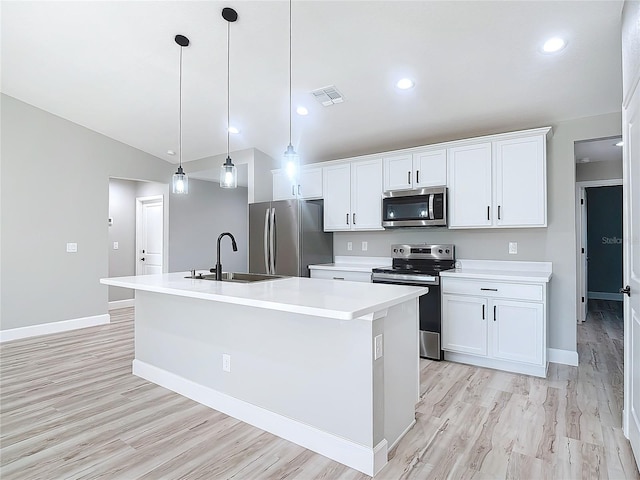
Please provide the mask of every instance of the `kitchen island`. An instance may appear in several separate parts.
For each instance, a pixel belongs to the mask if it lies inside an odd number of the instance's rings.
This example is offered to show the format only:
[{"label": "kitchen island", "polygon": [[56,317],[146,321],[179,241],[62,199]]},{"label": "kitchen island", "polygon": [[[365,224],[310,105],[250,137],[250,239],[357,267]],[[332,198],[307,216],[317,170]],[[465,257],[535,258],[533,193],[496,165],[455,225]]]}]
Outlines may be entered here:
[{"label": "kitchen island", "polygon": [[294,277],[245,284],[185,278],[185,273],[101,279],[101,284],[136,289],[134,374],[260,428],[370,475],[377,473],[387,462],[387,453],[415,423],[415,406],[419,399],[418,297],[427,292],[427,288],[333,281]]}]

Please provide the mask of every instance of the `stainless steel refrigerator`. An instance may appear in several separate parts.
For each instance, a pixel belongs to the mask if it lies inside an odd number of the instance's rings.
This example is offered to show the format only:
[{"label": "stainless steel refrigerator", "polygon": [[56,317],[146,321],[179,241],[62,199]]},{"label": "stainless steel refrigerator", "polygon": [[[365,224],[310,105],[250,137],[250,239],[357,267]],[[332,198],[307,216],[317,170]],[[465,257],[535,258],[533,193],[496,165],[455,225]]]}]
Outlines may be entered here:
[{"label": "stainless steel refrigerator", "polygon": [[249,204],[249,271],[253,273],[262,273],[292,276],[309,277],[308,264],[333,263],[333,233],[323,231],[323,200],[283,200],[279,201]]}]

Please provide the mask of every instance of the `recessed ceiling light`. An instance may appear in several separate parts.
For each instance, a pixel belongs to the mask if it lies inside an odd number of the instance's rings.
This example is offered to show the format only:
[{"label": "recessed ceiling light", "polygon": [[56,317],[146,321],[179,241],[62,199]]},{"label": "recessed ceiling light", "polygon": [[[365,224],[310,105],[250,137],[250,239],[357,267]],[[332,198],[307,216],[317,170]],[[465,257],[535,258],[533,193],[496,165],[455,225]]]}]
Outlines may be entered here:
[{"label": "recessed ceiling light", "polygon": [[173,156],[176,154],[175,151],[171,150],[168,150],[167,153],[168,155]]},{"label": "recessed ceiling light", "polygon": [[298,106],[296,110],[297,114],[304,116],[308,114],[308,110],[306,107],[302,106]]},{"label": "recessed ceiling light", "polygon": [[553,37],[545,42],[543,45],[542,50],[545,53],[555,53],[560,51],[566,47],[567,43],[563,38],[557,37]]},{"label": "recessed ceiling light", "polygon": [[399,80],[396,84],[397,88],[405,90],[414,87],[414,83],[411,79],[407,78],[404,78]]},{"label": "recessed ceiling light", "polygon": [[619,141],[621,142],[616,143],[614,146],[618,147],[622,147],[624,145],[623,141]]},{"label": "recessed ceiling light", "polygon": [[230,126],[228,129],[229,133],[234,134],[239,134],[240,132],[241,131],[237,128],[233,126]]}]

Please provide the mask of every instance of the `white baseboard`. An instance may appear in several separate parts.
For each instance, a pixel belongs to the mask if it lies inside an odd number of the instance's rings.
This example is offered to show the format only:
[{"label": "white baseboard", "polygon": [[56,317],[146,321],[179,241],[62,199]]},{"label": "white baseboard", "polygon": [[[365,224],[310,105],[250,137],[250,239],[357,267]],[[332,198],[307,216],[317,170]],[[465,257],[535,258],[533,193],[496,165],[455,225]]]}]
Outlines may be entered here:
[{"label": "white baseboard", "polygon": [[387,441],[383,440],[373,448],[362,445],[284,416],[225,394],[139,360],[135,359],[133,363],[133,374],[228,415],[304,447],[371,476],[381,470],[387,462]]},{"label": "white baseboard", "polygon": [[35,325],[5,330],[0,331],[0,343],[8,341],[61,332],[83,328],[110,323],[110,314],[102,314],[93,316]]},{"label": "white baseboard", "polygon": [[587,291],[587,298],[589,299],[610,300],[617,301],[623,301],[624,299],[622,293],[600,292]]},{"label": "white baseboard", "polygon": [[547,348],[548,356],[548,360],[553,363],[562,364],[573,366],[578,366],[578,360],[579,360],[577,351],[561,350],[562,349]]},{"label": "white baseboard", "polygon": [[110,311],[116,309],[122,308],[131,307],[135,306],[135,299],[126,299],[124,300],[114,301],[110,301],[108,304],[108,310]]}]

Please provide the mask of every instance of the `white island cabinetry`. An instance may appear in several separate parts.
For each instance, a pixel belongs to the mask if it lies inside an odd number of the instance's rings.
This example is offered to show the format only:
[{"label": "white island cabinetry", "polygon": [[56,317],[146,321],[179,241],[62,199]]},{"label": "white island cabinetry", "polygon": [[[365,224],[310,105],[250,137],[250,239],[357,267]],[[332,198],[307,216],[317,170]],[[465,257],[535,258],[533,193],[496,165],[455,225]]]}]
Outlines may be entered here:
[{"label": "white island cabinetry", "polygon": [[547,368],[547,331],[548,303],[547,297],[548,285],[551,275],[551,264],[544,262],[481,262],[461,260],[463,268],[441,273],[442,297],[442,336],[446,359],[476,365],[545,377]]},{"label": "white island cabinetry", "polygon": [[136,289],[134,374],[208,406],[373,476],[387,463],[387,453],[415,423],[415,407],[419,399],[418,325],[418,297],[426,292],[426,288],[322,280],[296,277],[249,283],[220,282],[185,277],[185,273],[102,279],[101,284]]}]

